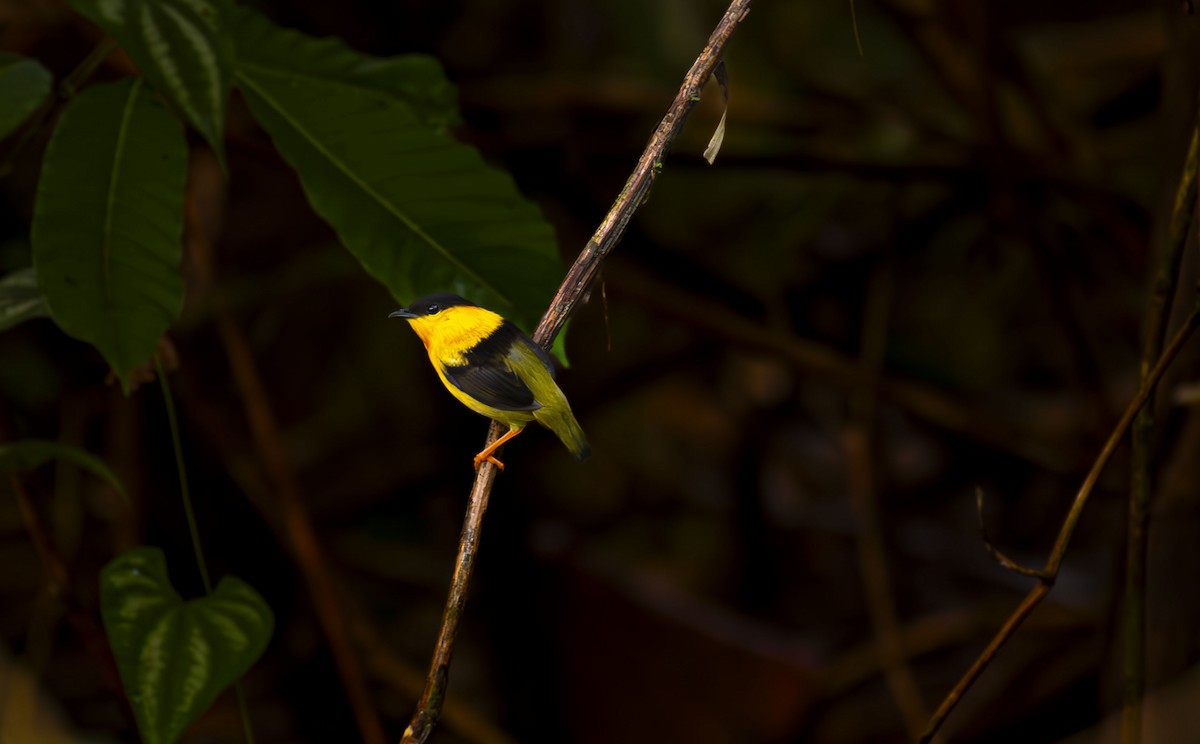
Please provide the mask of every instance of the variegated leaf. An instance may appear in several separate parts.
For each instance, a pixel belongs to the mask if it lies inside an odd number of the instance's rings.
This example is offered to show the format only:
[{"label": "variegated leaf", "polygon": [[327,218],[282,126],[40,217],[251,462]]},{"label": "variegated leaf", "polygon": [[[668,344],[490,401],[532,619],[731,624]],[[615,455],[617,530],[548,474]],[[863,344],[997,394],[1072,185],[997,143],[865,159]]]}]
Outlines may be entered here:
[{"label": "variegated leaf", "polygon": [[5,330],[26,320],[48,316],[49,312],[37,285],[36,271],[32,266],[9,273],[0,279],[0,331]]},{"label": "variegated leaf", "polygon": [[183,117],[202,134],[223,161],[223,143],[224,121],[231,85],[234,56],[232,40],[226,28],[232,13],[231,0],[67,0],[75,9],[87,16],[116,39],[152,85],[166,96]]},{"label": "variegated leaf", "polygon": [[170,744],[178,739],[192,721],[211,705],[219,693],[246,672],[264,651],[273,631],[274,619],[269,607],[252,587],[234,577],[223,578],[211,595],[184,602],[170,584],[162,550],[142,546],[111,561],[101,572],[101,612],[113,653],[144,744]]}]

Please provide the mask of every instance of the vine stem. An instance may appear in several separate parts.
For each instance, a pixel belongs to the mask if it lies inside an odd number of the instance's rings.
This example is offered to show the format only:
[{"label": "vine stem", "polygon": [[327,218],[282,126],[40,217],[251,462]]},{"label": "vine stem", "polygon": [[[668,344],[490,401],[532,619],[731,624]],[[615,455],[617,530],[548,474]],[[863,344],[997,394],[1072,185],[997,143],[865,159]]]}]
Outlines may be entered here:
[{"label": "vine stem", "polygon": [[160,359],[156,353],[154,361],[162,392],[167,415],[176,464],[181,496],[197,565],[206,594],[211,594],[213,589],[205,558],[187,478],[185,462],[183,455],[176,411],[168,380]]},{"label": "vine stem", "polygon": [[[750,12],[751,0],[733,0],[685,77],[678,93],[651,137],[625,185],[607,214],[571,267],[531,338],[547,349],[590,288],[604,259],[621,239],[630,220],[647,196],[671,144],[682,129],[688,115],[700,99],[700,92],[717,65],[732,34]],[[402,744],[421,744],[429,737],[437,723],[444,703],[453,648],[478,550],[482,521],[497,474],[495,466],[486,461],[478,471],[470,493],[453,574],[436,644],[423,691],[409,725],[403,735]],[[487,439],[488,446],[500,436],[504,427],[493,421]]]},{"label": "vine stem", "polygon": [[[154,362],[162,392],[167,415],[178,475],[181,495],[197,565],[206,594],[212,594],[213,588],[205,558],[187,478],[176,411],[168,380],[159,356],[155,353]],[[234,692],[239,711],[245,738],[248,744],[254,744],[255,741],[250,721],[249,709],[242,682],[239,680],[234,682]]]},{"label": "vine stem", "polygon": [[[1153,491],[1152,456],[1155,417],[1153,399],[1134,419],[1132,432],[1131,477],[1128,510],[1124,595],[1122,599],[1123,635],[1123,691],[1121,744],[1136,744],[1141,741],[1142,703],[1146,685],[1145,670],[1147,557],[1150,503]],[[1162,351],[1173,298],[1177,292],[1180,265],[1196,208],[1197,186],[1197,158],[1200,147],[1200,122],[1193,129],[1176,194],[1166,239],[1150,295],[1146,316],[1139,372],[1141,379],[1145,379]]]}]

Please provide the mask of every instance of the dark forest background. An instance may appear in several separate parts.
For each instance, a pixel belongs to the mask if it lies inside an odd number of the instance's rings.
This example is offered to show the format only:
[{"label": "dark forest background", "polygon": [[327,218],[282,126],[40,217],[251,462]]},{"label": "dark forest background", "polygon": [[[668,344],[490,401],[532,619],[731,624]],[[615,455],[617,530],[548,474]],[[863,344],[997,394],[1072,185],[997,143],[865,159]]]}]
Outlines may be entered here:
[{"label": "dark forest background", "polygon": [[[1016,561],[1040,566],[1086,470],[1137,388],[1142,319],[1198,104],[1200,20],[1190,2],[858,0],[855,23],[847,1],[759,1],[730,44],[728,136],[713,167],[700,156],[721,112],[719,89],[711,84],[641,210],[569,329],[562,384],[595,448],[592,460],[577,466],[548,432],[532,429],[509,446],[485,524],[479,567],[453,665],[449,708],[434,742],[897,742],[909,740],[1033,583],[989,558],[978,531],[975,490],[983,489],[989,538]],[[484,423],[441,389],[414,334],[387,315],[398,303],[361,269],[307,204],[297,180],[235,95],[228,122],[229,180],[193,135],[183,318],[167,335],[179,362],[171,377],[199,525],[214,576],[236,573],[258,589],[276,612],[275,639],[244,682],[259,742],[363,741],[331,656],[318,611],[339,613],[362,663],[371,714],[395,740],[408,722],[433,645]],[[724,6],[715,0],[296,2],[259,4],[274,21],[381,56],[417,51],[437,56],[459,89],[464,122],[455,134],[511,174],[555,228],[565,268],[607,210]],[[140,543],[164,548],[175,584],[186,597],[202,592],[182,511],[162,395],[151,383],[124,397],[97,352],[38,319],[0,334],[0,438],[56,438],[98,453],[127,485],[136,508],[124,509],[104,484],[62,463],[20,477],[70,575],[67,592],[48,591],[39,548],[7,487],[0,491],[0,727],[11,742],[136,742],[136,732],[86,630],[102,565]],[[1124,446],[1101,477],[1050,597],[998,656],[945,725],[945,742],[1094,742],[1120,708],[1120,621],[1129,458]],[[1200,595],[1195,590],[1200,548],[1200,350],[1193,343],[1169,372],[1158,400],[1150,555],[1146,742],[1200,741]],[[100,31],[61,2],[0,1],[0,48],[35,57],[61,77],[94,47]],[[45,130],[0,182],[0,273],[29,265],[28,226]],[[322,609],[300,568],[272,467],[294,480],[339,599]],[[192,727],[185,742],[239,742],[242,723],[229,693]],[[248,421],[266,409],[279,429],[282,460],[265,458]],[[1180,272],[1180,308],[1193,302],[1198,264],[1192,237]],[[43,710],[36,731],[4,729],[15,704]],[[250,364],[264,384],[256,396],[241,387],[231,364]],[[128,74],[116,57],[95,78]]]}]

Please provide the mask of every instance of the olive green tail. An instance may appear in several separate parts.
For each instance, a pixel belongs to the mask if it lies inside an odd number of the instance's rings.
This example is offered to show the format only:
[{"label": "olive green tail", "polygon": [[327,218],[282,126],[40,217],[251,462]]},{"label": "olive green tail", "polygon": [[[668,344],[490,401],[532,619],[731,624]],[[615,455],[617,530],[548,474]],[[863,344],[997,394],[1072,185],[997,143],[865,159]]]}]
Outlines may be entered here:
[{"label": "olive green tail", "polygon": [[578,463],[587,459],[591,454],[591,448],[582,429],[569,408],[548,408],[537,409],[533,414],[535,419],[541,424],[552,431],[563,443]]}]

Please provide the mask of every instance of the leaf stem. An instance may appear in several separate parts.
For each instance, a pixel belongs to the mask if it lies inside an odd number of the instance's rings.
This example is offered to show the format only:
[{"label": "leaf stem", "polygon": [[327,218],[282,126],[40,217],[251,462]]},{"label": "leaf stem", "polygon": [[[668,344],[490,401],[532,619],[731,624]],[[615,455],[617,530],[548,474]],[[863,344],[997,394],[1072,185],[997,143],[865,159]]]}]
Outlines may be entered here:
[{"label": "leaf stem", "polygon": [[197,565],[206,594],[211,594],[213,589],[203,550],[187,479],[176,412],[168,381],[160,360],[156,353],[154,360],[163,395],[175,457],[182,499]]},{"label": "leaf stem", "polygon": [[57,96],[60,101],[68,100],[74,96],[78,89],[119,46],[115,39],[110,36],[105,36],[79,64],[75,69],[62,79],[57,88]]},{"label": "leaf stem", "polygon": [[[206,594],[212,594],[213,588],[207,567],[187,478],[176,411],[166,374],[158,355],[156,353],[154,360],[164,399],[180,484],[180,491],[198,568]],[[233,683],[234,693],[240,715],[245,739],[248,744],[255,744],[245,692],[242,683],[238,680]]]}]

